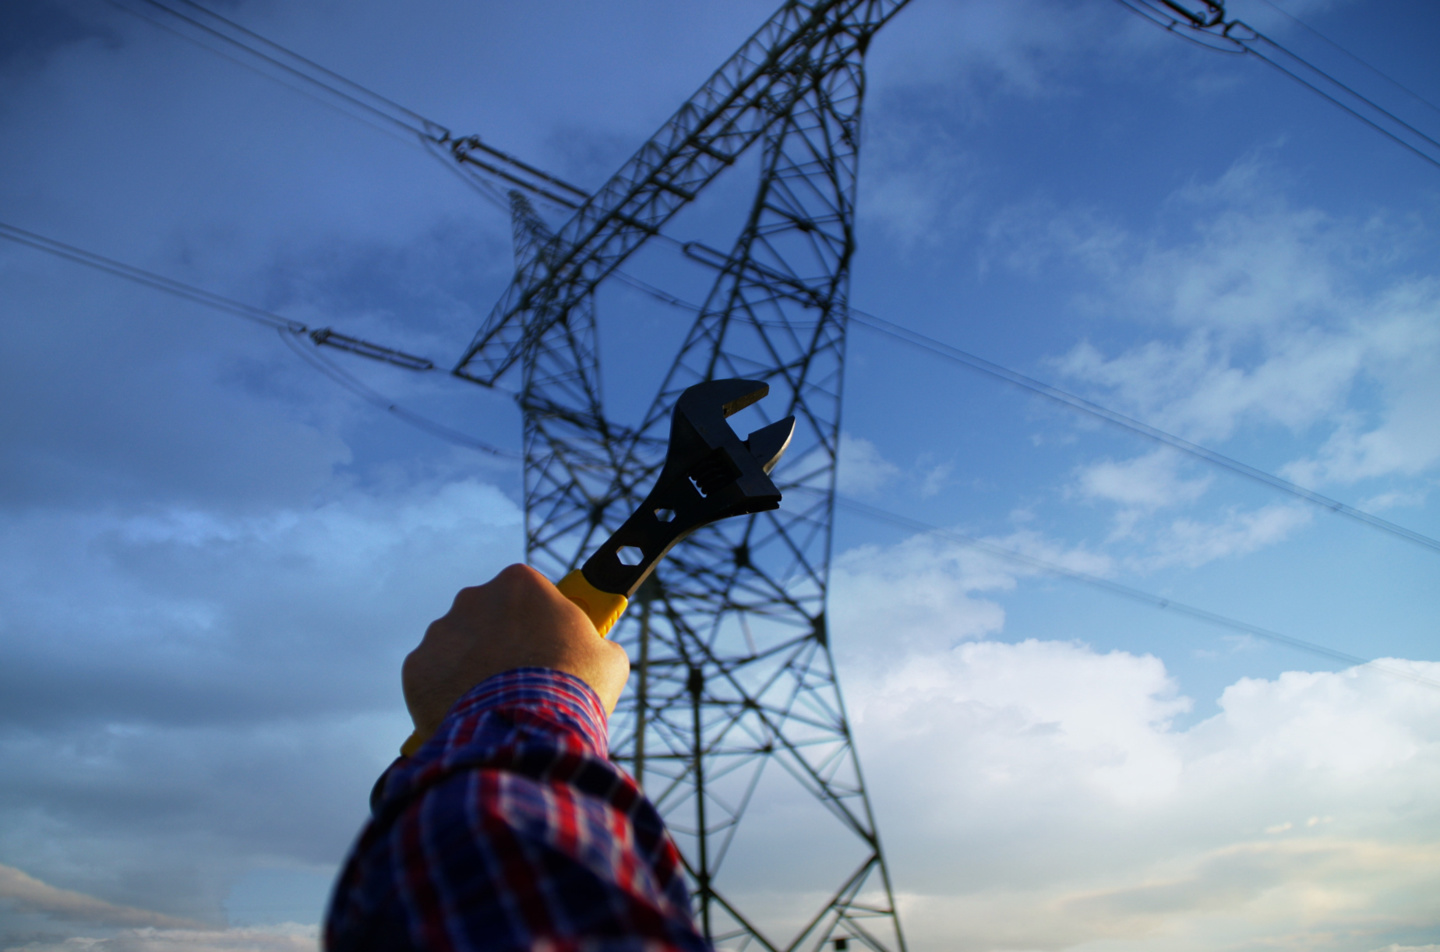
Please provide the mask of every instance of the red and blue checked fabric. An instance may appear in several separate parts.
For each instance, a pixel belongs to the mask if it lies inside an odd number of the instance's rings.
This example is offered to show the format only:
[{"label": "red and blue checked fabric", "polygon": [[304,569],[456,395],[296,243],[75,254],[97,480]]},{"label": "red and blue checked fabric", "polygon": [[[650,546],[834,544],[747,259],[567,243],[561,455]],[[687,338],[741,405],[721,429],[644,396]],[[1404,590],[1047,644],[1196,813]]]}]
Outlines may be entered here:
[{"label": "red and blue checked fabric", "polygon": [[492,677],[462,696],[437,732],[414,757],[398,759],[375,786],[371,818],[338,880],[327,918],[325,941],[330,952],[521,950],[619,952],[711,949],[694,928],[679,856],[657,812],[632,781],[606,755],[606,716],[597,696],[579,678],[549,669],[523,668]]}]

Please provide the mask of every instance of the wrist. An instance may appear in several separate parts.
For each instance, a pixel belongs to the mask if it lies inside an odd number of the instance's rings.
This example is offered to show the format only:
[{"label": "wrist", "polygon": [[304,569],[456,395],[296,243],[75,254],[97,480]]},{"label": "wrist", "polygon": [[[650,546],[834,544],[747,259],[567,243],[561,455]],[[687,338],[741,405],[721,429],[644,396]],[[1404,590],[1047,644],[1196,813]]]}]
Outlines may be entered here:
[{"label": "wrist", "polygon": [[529,712],[545,720],[550,720],[580,736],[591,752],[599,756],[608,756],[606,706],[592,686],[579,675],[559,669],[536,666],[526,666],[508,670],[484,679],[461,695],[430,735],[408,741],[401,753],[414,757],[424,746],[437,753],[464,741],[466,723],[491,711],[503,710],[513,713]]}]

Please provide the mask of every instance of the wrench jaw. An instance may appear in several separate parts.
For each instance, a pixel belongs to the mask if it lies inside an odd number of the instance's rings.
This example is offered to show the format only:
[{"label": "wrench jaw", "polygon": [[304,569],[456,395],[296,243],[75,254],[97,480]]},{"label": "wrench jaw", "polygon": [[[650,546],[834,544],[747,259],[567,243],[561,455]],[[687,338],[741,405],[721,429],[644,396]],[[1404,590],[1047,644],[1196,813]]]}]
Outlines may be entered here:
[{"label": "wrench jaw", "polygon": [[760,465],[763,472],[768,475],[788,448],[795,430],[795,417],[789,416],[782,420],[766,426],[750,435],[744,444],[750,454]]},{"label": "wrench jaw", "polygon": [[653,489],[640,506],[582,566],[581,573],[598,590],[629,598],[670,550],[692,532],[718,519],[777,509],[782,495],[768,474],[788,447],[796,423],[793,417],[762,427],[742,443],[725,418],[766,396],[769,386],[761,382],[741,380],[707,381],[686,390],[675,406],[666,461]]}]

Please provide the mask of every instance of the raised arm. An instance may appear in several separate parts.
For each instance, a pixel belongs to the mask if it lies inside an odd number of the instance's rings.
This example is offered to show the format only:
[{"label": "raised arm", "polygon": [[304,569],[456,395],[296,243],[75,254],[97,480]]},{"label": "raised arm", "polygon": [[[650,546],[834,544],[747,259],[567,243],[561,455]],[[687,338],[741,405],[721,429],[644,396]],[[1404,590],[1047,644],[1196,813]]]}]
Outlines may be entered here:
[{"label": "raised arm", "polygon": [[708,949],[692,923],[680,859],[658,815],[629,777],[607,759],[606,722],[629,673],[624,650],[600,638],[586,616],[536,571],[513,565],[486,585],[465,589],[405,661],[404,692],[418,734],[429,738],[413,756],[399,758],[375,786],[371,817],[337,882],[326,925],[326,947],[334,952],[362,950]]}]

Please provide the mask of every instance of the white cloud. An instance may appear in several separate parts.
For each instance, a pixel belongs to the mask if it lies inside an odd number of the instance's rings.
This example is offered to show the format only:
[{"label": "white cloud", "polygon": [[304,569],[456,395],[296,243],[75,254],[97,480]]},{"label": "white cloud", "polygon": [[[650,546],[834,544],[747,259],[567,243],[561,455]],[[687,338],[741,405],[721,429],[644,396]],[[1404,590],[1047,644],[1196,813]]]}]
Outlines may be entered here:
[{"label": "white cloud", "polygon": [[1362,510],[1373,512],[1399,507],[1414,507],[1423,505],[1427,497],[1427,493],[1423,491],[1404,492],[1398,491],[1390,491],[1364,500],[1359,504]]},{"label": "white cloud", "polygon": [[1278,199],[1269,168],[1254,158],[1240,162],[1216,183],[1181,190],[1174,204],[1200,216],[1190,239],[1178,241],[1130,234],[1084,210],[1009,212],[994,225],[994,255],[1023,272],[1062,258],[1082,265],[1103,283],[1081,306],[1153,329],[1154,336],[1110,354],[1082,341],[1054,364],[1062,374],[1104,390],[1103,401],[1139,418],[1199,442],[1222,442],[1243,430],[1264,434],[1264,427],[1280,427],[1317,447],[1285,469],[1297,481],[1316,484],[1425,473],[1440,460],[1440,419],[1431,411],[1440,398],[1440,283],[1426,276],[1406,276],[1399,268],[1414,240],[1406,226],[1382,219],[1346,221]]},{"label": "white cloud", "polygon": [[215,921],[233,879],[259,864],[334,865],[363,818],[366,792],[408,729],[398,685],[399,661],[461,586],[481,581],[519,554],[518,509],[495,488],[474,480],[410,481],[398,490],[335,487],[316,507],[243,515],[189,508],[33,513],[5,519],[0,545],[0,754],[27,769],[9,777],[0,811],[0,856],[38,878],[121,905],[161,909],[166,914]]},{"label": "white cloud", "polygon": [[[140,908],[115,904],[80,892],[57,888],[10,866],[0,865],[0,911],[5,915],[0,930],[0,948],[28,952],[315,952],[320,947],[318,926],[290,923],[258,928],[218,928]],[[63,924],[69,935],[62,939],[52,938],[57,924]]]},{"label": "white cloud", "polygon": [[[1223,692],[1216,715],[1182,731],[1171,720],[1189,707],[1157,659],[1059,641],[979,642],[917,656],[883,672],[858,670],[847,685],[855,721],[912,941],[923,948],[994,949],[1247,948],[1283,935],[1299,947],[1342,950],[1420,935],[1440,908],[1440,813],[1426,793],[1440,777],[1440,691],[1363,668],[1333,673],[1289,672],[1274,680],[1244,679]],[[1436,678],[1440,664],[1386,661]]]},{"label": "white cloud", "polygon": [[1259,363],[1247,367],[1239,361],[1236,349],[1206,330],[1193,331],[1173,344],[1155,339],[1109,359],[1089,344],[1079,344],[1056,365],[1065,375],[1107,387],[1127,413],[1197,441],[1228,439],[1242,424],[1275,423],[1298,430],[1317,423],[1343,405],[1360,370],[1365,356],[1364,328],[1353,332],[1328,332],[1309,328],[1274,334],[1259,345],[1266,353]]},{"label": "white cloud", "polygon": [[1313,516],[1313,509],[1296,504],[1275,503],[1250,511],[1230,509],[1216,522],[1179,517],[1154,533],[1149,552],[1136,559],[1136,565],[1151,568],[1178,565],[1194,568],[1212,561],[1248,554],[1287,538],[1298,528],[1309,523]]},{"label": "white cloud", "polygon": [[1179,472],[1181,460],[1175,451],[1160,449],[1125,461],[1106,460],[1082,466],[1077,473],[1077,491],[1085,497],[1113,502],[1129,509],[1149,511],[1195,501],[1203,495],[1213,479],[1207,476],[1193,479],[1182,478]]},{"label": "white cloud", "polygon": [[872,441],[843,432],[839,442],[837,484],[840,491],[847,494],[867,494],[874,493],[901,475],[900,467],[885,459]]},{"label": "white cloud", "polygon": [[[1061,640],[983,641],[1004,627],[1003,608],[975,595],[1011,589],[1021,573],[952,544],[922,536],[893,547],[855,549],[838,559],[833,619],[848,705],[911,945],[917,949],[1098,951],[1260,948],[1277,941],[1328,952],[1414,943],[1440,916],[1440,808],[1428,794],[1440,780],[1440,689],[1393,675],[1394,669],[1440,681],[1440,663],[1389,659],[1340,672],[1289,671],[1272,678],[1243,678],[1222,691],[1214,715],[1194,723],[1178,720],[1193,708],[1159,658]],[[1292,517],[1282,512],[1229,527],[1240,538],[1261,535]],[[1067,555],[1031,536],[1031,551],[1062,561]],[[1082,551],[1067,556],[1075,567],[1104,572]]]},{"label": "white cloud", "polygon": [[35,912],[54,917],[100,925],[170,929],[203,927],[203,924],[133,907],[114,904],[71,890],[58,889],[10,866],[0,865],[0,902],[23,912]]},{"label": "white cloud", "polygon": [[321,946],[315,925],[288,924],[271,928],[215,929],[158,929],[154,928],[126,929],[103,936],[73,936],[57,941],[44,938],[9,948],[15,952],[317,952]]},{"label": "white cloud", "polygon": [[1413,320],[1377,315],[1381,329],[1395,336],[1396,351],[1385,355],[1379,375],[1387,394],[1388,404],[1375,420],[1346,415],[1314,456],[1291,463],[1284,472],[1301,483],[1348,482],[1394,474],[1412,476],[1431,471],[1440,460],[1440,424],[1433,409],[1440,404],[1440,321],[1440,305],[1429,301],[1426,313]]},{"label": "white cloud", "polygon": [[952,461],[934,462],[930,454],[922,454],[921,458],[916,461],[916,469],[919,482],[917,493],[921,499],[928,499],[937,495],[949,485],[955,466]]},{"label": "white cloud", "polygon": [[[919,454],[912,465],[902,466],[886,458],[871,440],[842,432],[839,442],[837,488],[843,494],[860,496],[873,495],[898,483],[922,499],[932,498],[949,485],[954,468],[953,462],[937,459],[935,454],[927,451]],[[806,465],[802,462],[797,468],[803,471]]]},{"label": "white cloud", "polygon": [[[980,593],[1010,591],[1020,578],[1034,576],[1039,570],[938,535],[921,535],[890,546],[861,546],[842,553],[831,567],[830,614],[843,621],[842,642],[847,632],[887,632],[882,642],[859,638],[845,649],[870,656],[866,662],[893,663],[910,650],[929,649],[994,634],[1004,627],[1004,609],[993,601],[975,596]],[[986,537],[988,542],[1034,558],[1090,574],[1105,575],[1113,568],[1109,559],[1082,548],[1066,548],[1031,530],[1018,530],[1005,537]]]},{"label": "white cloud", "polygon": [[[1178,778],[1179,761],[1172,749],[1157,740],[1172,717],[1189,709],[1190,700],[1174,696],[1175,687],[1156,658],[1139,658],[1120,652],[1098,655],[1082,645],[1029,640],[1016,645],[988,641],[964,643],[945,653],[915,654],[873,686],[865,681],[851,688],[857,726],[888,750],[934,741],[933,723],[943,721],[977,748],[951,760],[954,770],[979,769],[992,789],[1030,797],[1049,785],[1048,774],[1063,767],[1095,795],[1136,803],[1169,794]],[[954,803],[940,800],[930,806],[935,824],[944,824]],[[1032,738],[1021,749],[1013,747],[1017,730]]]},{"label": "white cloud", "polygon": [[[1004,611],[996,602],[975,598],[972,593],[1013,587],[1014,575],[995,565],[992,559],[933,538],[917,537],[893,548],[863,547],[844,553],[833,564],[830,592],[831,616],[845,619],[845,628],[837,637],[844,641],[844,631],[866,632],[883,631],[902,635],[897,641],[887,641],[886,653],[897,657],[915,646],[912,641],[932,645],[994,633],[1003,627]],[[857,640],[857,649],[870,641]]]}]

